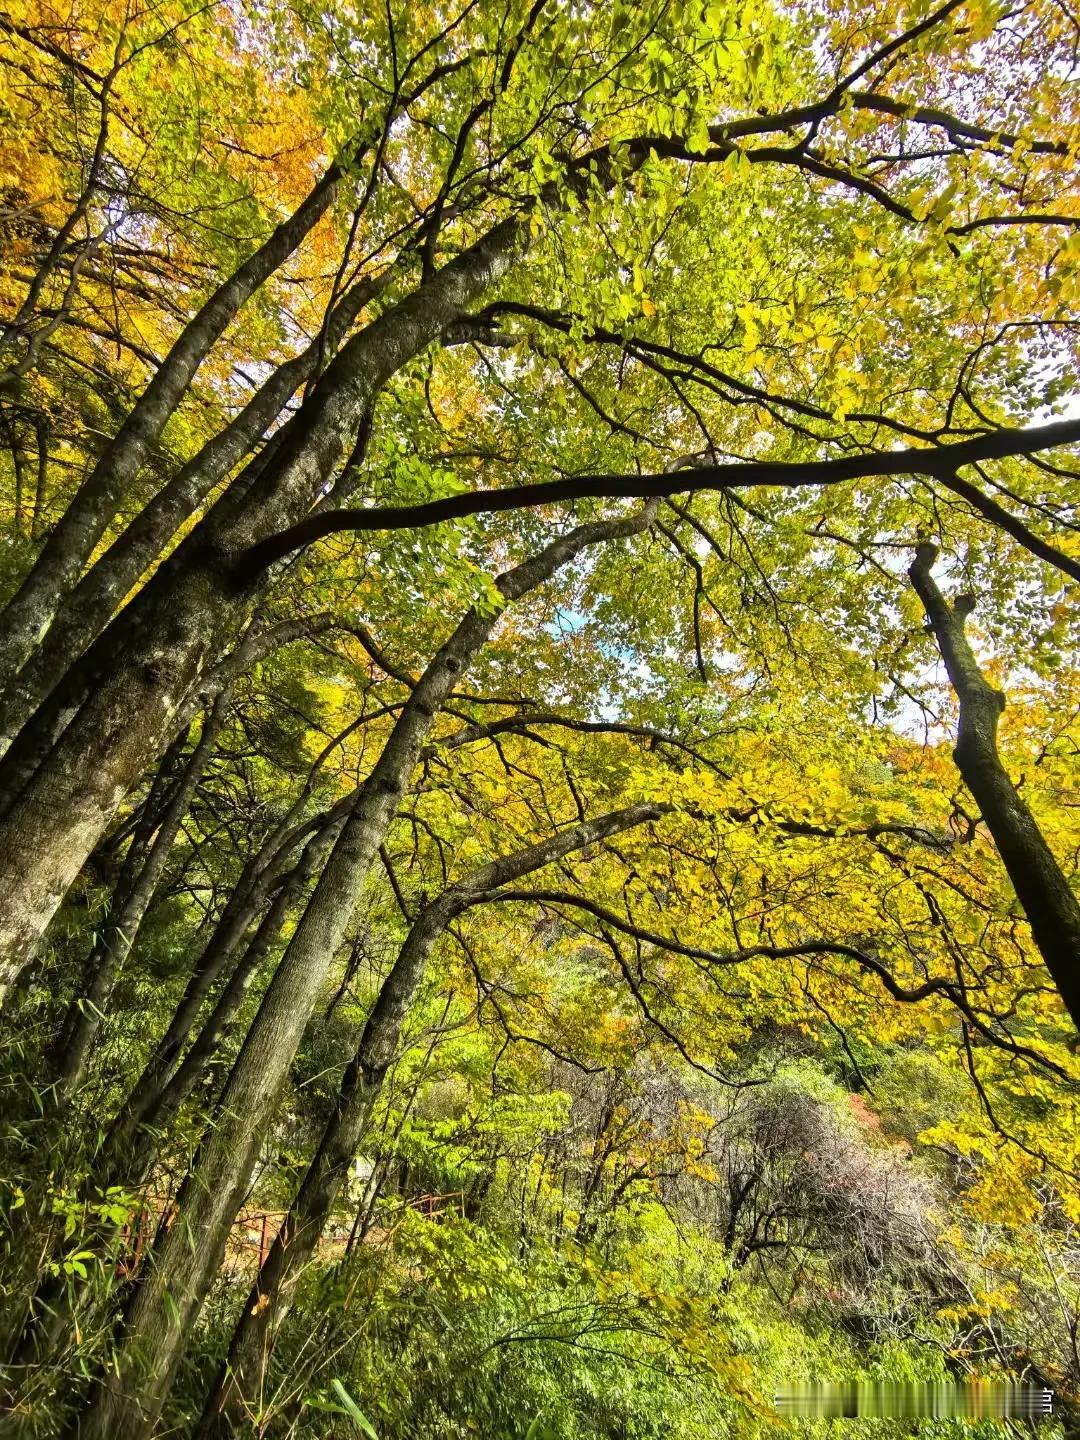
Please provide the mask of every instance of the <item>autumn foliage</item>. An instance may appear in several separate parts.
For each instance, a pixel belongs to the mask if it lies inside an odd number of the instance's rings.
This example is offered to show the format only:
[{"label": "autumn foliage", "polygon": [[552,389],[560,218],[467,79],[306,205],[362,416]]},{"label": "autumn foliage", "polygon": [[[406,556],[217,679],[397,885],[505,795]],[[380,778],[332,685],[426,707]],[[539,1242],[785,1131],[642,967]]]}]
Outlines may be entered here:
[{"label": "autumn foliage", "polygon": [[1075,16],[1056,0],[567,3],[482,0],[444,6],[19,0],[0,11],[0,1394],[17,1436],[633,1437],[779,1434],[773,1391],[794,1379],[1006,1376],[1056,1388],[1064,1435],[1080,1408],[1078,746],[1080,149]]}]

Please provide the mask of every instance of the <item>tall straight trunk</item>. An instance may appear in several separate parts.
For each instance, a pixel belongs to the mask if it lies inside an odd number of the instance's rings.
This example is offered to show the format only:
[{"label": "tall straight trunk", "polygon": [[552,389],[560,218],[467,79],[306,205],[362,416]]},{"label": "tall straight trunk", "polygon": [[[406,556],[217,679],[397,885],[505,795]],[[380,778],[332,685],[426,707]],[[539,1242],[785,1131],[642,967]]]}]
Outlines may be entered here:
[{"label": "tall straight trunk", "polygon": [[1028,920],[1036,944],[1074,1024],[1080,1029],[1080,904],[1029,809],[1010,778],[997,749],[997,726],[1006,698],[987,681],[965,637],[965,619],[974,604],[969,597],[959,597],[950,607],[930,574],[938,550],[929,542],[919,545],[909,576],[926,612],[959,702],[959,727],[953,755],[959,771],[975,799]]},{"label": "tall straight trunk", "polygon": [[642,803],[569,827],[546,840],[485,865],[445,892],[419,915],[382,986],[363,1030],[355,1056],[346,1069],[334,1109],[300,1189],[261,1268],[235,1329],[227,1359],[211,1389],[196,1440],[214,1440],[232,1432],[232,1423],[257,1408],[265,1363],[275,1333],[290,1308],[295,1286],[314,1253],[399,1043],[405,1017],[422,981],[430,953],[450,922],[465,909],[489,899],[498,888],[599,840],[659,817],[668,807],[655,803]]},{"label": "tall straight trunk", "polygon": [[375,394],[400,367],[438,337],[451,318],[507,270],[518,231],[516,222],[506,221],[444,267],[433,279],[375,320],[342,348],[303,407],[287,426],[273,463],[244,491],[242,504],[228,491],[83,659],[94,682],[83,705],[0,824],[0,987],[7,986],[29,960],[48,922],[130,787],[158,754],[173,721],[209,662],[229,646],[253,610],[263,581],[236,575],[235,561],[251,544],[289,524],[309,509]]},{"label": "tall straight trunk", "polygon": [[[117,1342],[114,1364],[97,1381],[88,1411],[71,1428],[80,1440],[142,1439],[152,1431],[208,1288],[222,1261],[230,1226],[243,1199],[258,1150],[321,986],[437,713],[497,623],[497,614],[469,611],[432,660],[411,693],[345,825],[252,1024],[178,1200],[178,1220],[155,1246],[144,1279],[131,1298]],[[588,546],[643,531],[652,523],[655,501],[631,518],[582,525],[499,578],[497,585],[505,601],[512,602],[539,585]]]},{"label": "tall straight trunk", "polygon": [[[353,286],[330,316],[325,345],[313,341],[301,354],[277,368],[234,419],[183,466],[168,484],[152,499],[58,605],[55,618],[37,648],[0,698],[0,750],[21,728],[105,627],[123,600],[166,547],[178,528],[192,515],[226,473],[252,449],[302,383],[311,375],[322,350],[332,354],[362,310],[385,289],[396,271],[390,265],[377,276]],[[259,462],[268,464],[274,450],[272,441]]]},{"label": "tall straight trunk", "polygon": [[14,504],[12,522],[12,534],[17,539],[22,539],[24,532],[24,515],[25,471],[24,461],[15,425],[9,421],[7,425],[9,447],[14,473],[15,485]]},{"label": "tall straight trunk", "polygon": [[328,168],[296,211],[215,291],[181,332],[118,432],[76,494],[16,595],[0,616],[0,689],[5,689],[46,630],[62,597],[73,585],[116,512],[125,489],[158,439],[168,419],[180,404],[197,369],[245,302],[291,255],[333,202],[342,171],[337,161]]},{"label": "tall straight trunk", "polygon": [[44,417],[39,417],[35,423],[37,451],[36,477],[30,528],[30,536],[33,541],[38,541],[44,524],[49,463],[48,443],[50,431],[49,425]]}]

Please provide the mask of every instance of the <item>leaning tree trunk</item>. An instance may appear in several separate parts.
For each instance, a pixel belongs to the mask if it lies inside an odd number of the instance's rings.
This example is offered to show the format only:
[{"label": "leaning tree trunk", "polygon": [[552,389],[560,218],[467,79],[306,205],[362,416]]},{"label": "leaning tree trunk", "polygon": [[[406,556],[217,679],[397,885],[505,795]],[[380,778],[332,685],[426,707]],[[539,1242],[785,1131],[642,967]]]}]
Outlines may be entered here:
[{"label": "leaning tree trunk", "polygon": [[[250,940],[237,967],[246,972],[255,968],[250,962],[252,948],[262,949],[267,932],[272,932],[264,945],[272,944],[288,907],[322,865],[328,846],[336,840],[349,806],[338,803],[329,812],[295,827],[283,838],[276,834],[249,860],[193,971],[180,1002],[145,1067],[119,1111],[104,1148],[106,1154],[122,1148],[122,1137],[157,1116],[162,1094],[175,1076],[180,1056],[205,1001],[246,937]],[[223,1019],[219,1013],[235,980],[235,972],[216,1003],[208,1024],[217,1016],[222,1024],[232,1015],[232,1007]],[[287,861],[294,847],[306,834],[311,836],[297,865],[289,869]],[[278,893],[261,921],[257,918],[277,884]]]},{"label": "leaning tree trunk", "polygon": [[57,1057],[58,1100],[69,1098],[84,1078],[91,1048],[99,1032],[104,1011],[153,899],[166,864],[207,763],[231,698],[231,687],[222,691],[203,720],[202,730],[139,871],[115,913],[110,916],[89,967],[84,993],[72,1002],[63,1030],[61,1051]]},{"label": "leaning tree trunk", "polygon": [[237,575],[236,559],[249,547],[307,512],[375,394],[395,371],[439,336],[445,325],[507,269],[519,228],[508,220],[453,260],[417,291],[379,317],[344,346],[288,429],[271,466],[245,491],[241,475],[242,504],[231,489],[83,659],[92,680],[89,696],[0,824],[0,995],[30,959],[48,923],[127,791],[160,751],[171,724],[209,662],[231,642],[255,607],[262,580]]},{"label": "leaning tree trunk", "polygon": [[[96,1382],[88,1411],[74,1421],[70,1434],[81,1440],[141,1439],[152,1431],[208,1289],[224,1255],[229,1230],[245,1193],[258,1150],[325,975],[340,944],[368,873],[438,711],[497,623],[498,614],[469,612],[430,663],[410,695],[348,819],[252,1024],[177,1203],[177,1221],[154,1247],[147,1270],[128,1307],[111,1367]],[[652,524],[656,501],[631,518],[581,525],[498,579],[497,586],[507,603],[528,593],[589,546],[644,531]]]},{"label": "leaning tree trunk", "polygon": [[417,917],[368,1017],[355,1055],[346,1070],[334,1110],[297,1195],[286,1216],[237,1323],[226,1361],[209,1396],[197,1435],[202,1440],[232,1434],[232,1426],[257,1407],[267,1355],[276,1332],[289,1310],[295,1285],[313,1255],[398,1046],[405,1017],[421,983],[430,953],[450,922],[467,908],[493,898],[492,891],[588,845],[658,817],[670,807],[657,803],[642,803],[567,828],[549,839],[488,864],[443,893]]},{"label": "leaning tree trunk", "polygon": [[[256,974],[281,932],[288,913],[321,868],[345,823],[343,815],[310,840],[302,857],[282,885],[236,965],[217,1000],[183,1059],[172,1067],[156,1053],[123,1106],[106,1139],[96,1174],[100,1189],[113,1185],[137,1186],[156,1156],[157,1138],[200,1081],[240,1007]],[[163,1052],[176,1054],[179,1049],[177,1030],[171,1026]]]},{"label": "leaning tree trunk", "polygon": [[975,799],[1027,917],[1036,944],[1074,1024],[1080,1029],[1080,904],[1026,804],[1003,766],[997,747],[997,724],[1005,703],[1004,695],[988,683],[965,637],[964,622],[974,605],[970,597],[960,596],[950,607],[930,574],[938,550],[931,543],[920,544],[908,575],[922,602],[959,701],[959,724],[954,756],[959,771]]},{"label": "leaning tree trunk", "polygon": [[80,488],[20,588],[0,617],[0,688],[6,687],[46,630],[62,596],[71,588],[116,512],[125,486],[139,469],[184,395],[198,367],[245,302],[288,258],[331,205],[343,170],[336,162],[329,167],[293,215],[277,226],[267,240],[214,292],[180,334],[119,431]]},{"label": "leaning tree trunk", "polygon": [[[339,832],[354,796],[348,796],[328,811],[299,825],[280,827],[248,862],[204,950],[167,1029],[126,1098],[92,1158],[82,1189],[87,1197],[118,1186],[130,1192],[138,1191],[155,1159],[164,1129],[201,1079],[245,997],[251,981],[279,934],[286,915],[317,873]],[[30,1206],[19,1211],[27,1228],[22,1250],[27,1261],[9,1295],[9,1324],[0,1325],[0,1354],[17,1366],[37,1366],[67,1342],[75,1302],[62,1275],[41,1279],[42,1251],[33,1247]],[[206,999],[239,950],[239,956],[226,983],[186,1055],[180,1056]],[[289,870],[287,858],[304,835],[311,835],[299,862]],[[111,1226],[84,1236],[87,1245],[107,1239]],[[151,831],[160,817],[161,807],[154,806],[149,824]],[[259,912],[272,894],[269,910],[257,924]]]},{"label": "leaning tree trunk", "polygon": [[[325,342],[314,341],[300,354],[276,369],[228,426],[211,439],[138,514],[59,605],[50,628],[0,700],[0,750],[14,737],[103,629],[125,597],[162,552],[179,527],[196,511],[224,475],[249,453],[302,383],[311,375],[322,352],[333,354],[360,312],[384,290],[398,270],[389,265],[375,277],[354,285],[329,316]],[[260,453],[259,464],[265,466],[273,458],[276,436]]]},{"label": "leaning tree trunk", "polygon": [[[92,1164],[84,1189],[88,1195],[104,1193],[114,1185],[132,1194],[141,1188],[155,1160],[165,1127],[197,1085],[221,1044],[229,1024],[243,1003],[249,984],[277,938],[289,909],[320,867],[344,822],[343,816],[329,824],[309,842],[303,857],[279,888],[277,896],[242,953],[228,981],[183,1061],[173,1068],[162,1055],[176,1055],[196,1015],[183,1001],[178,1014],[186,1015],[186,1028],[170,1026],[169,1044],[160,1047],[121,1108]],[[28,1245],[25,1298],[17,1308],[3,1350],[15,1370],[26,1372],[53,1359],[66,1347],[87,1296],[72,1292],[70,1281],[60,1271],[34,1283],[42,1268],[42,1253]],[[81,1241],[84,1246],[104,1245],[117,1228],[108,1224],[88,1230]],[[223,928],[235,944],[239,936],[232,923]],[[221,969],[230,955],[217,951]]]},{"label": "leaning tree trunk", "polygon": [[[223,689],[233,684],[254,664],[279,648],[333,628],[337,623],[332,614],[299,617],[270,626],[259,626],[257,619],[249,626],[239,645],[205,672],[170,720],[171,732],[175,735],[188,726],[196,713],[210,704]],[[91,670],[84,675],[81,668],[71,676],[71,693],[78,697],[68,704],[68,694],[58,690],[36,713],[33,726],[27,726],[14,747],[7,751],[0,766],[0,822],[8,814],[31,781],[65,728],[67,721],[85,699],[97,679]]]}]

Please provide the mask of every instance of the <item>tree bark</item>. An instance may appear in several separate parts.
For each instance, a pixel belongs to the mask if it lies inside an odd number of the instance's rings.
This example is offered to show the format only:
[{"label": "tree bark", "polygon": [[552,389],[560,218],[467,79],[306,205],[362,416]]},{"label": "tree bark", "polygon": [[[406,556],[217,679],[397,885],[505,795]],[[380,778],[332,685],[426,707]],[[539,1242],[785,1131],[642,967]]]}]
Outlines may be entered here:
[{"label": "tree bark", "polygon": [[279,935],[290,910],[319,871],[345,823],[343,814],[310,840],[301,859],[282,884],[182,1062],[176,1063],[182,1043],[192,1024],[192,1004],[188,994],[176,1016],[182,1022],[173,1024],[125,1103],[107,1138],[98,1183],[101,1188],[117,1184],[138,1185],[155,1157],[157,1145],[154,1133],[162,1130],[198,1084],[241,1005],[254,976]]},{"label": "tree bark", "polygon": [[[145,1274],[128,1307],[111,1368],[97,1380],[88,1411],[75,1422],[70,1433],[81,1440],[142,1439],[152,1431],[212,1278],[220,1266],[231,1225],[246,1190],[254,1161],[312,1008],[436,714],[497,623],[498,614],[469,612],[432,660],[411,693],[345,825],[252,1024],[178,1200],[178,1221],[156,1244]],[[652,524],[654,503],[633,517],[580,526],[499,578],[497,585],[507,603],[529,592],[590,545],[642,532]]]},{"label": "tree bark", "polygon": [[[0,751],[5,747],[109,622],[115,611],[164,549],[178,528],[192,515],[222,477],[252,449],[302,383],[310,376],[323,348],[332,355],[361,311],[386,288],[396,269],[390,265],[377,276],[355,285],[339,304],[330,319],[325,348],[316,340],[300,354],[276,369],[238,415],[182,467],[83,576],[57,607],[55,618],[37,648],[7,688],[0,703]],[[275,442],[271,440],[258,459],[263,466],[271,460]]]},{"label": "tree bark", "polygon": [[[193,978],[207,983],[188,990],[163,1040],[121,1107],[94,1160],[85,1189],[88,1194],[103,1193],[115,1185],[133,1193],[141,1188],[156,1158],[164,1130],[205,1073],[249,987],[252,978],[278,936],[287,912],[319,867],[343,822],[342,816],[311,841],[244,950],[227,983],[182,1063],[175,1063],[210,985],[209,972],[215,976],[227,965],[252,914],[248,905],[223,920],[204,958],[214,965],[202,965]],[[67,1344],[82,1298],[60,1277],[35,1280],[41,1269],[39,1252],[32,1248],[32,1231],[27,1231],[25,1297],[13,1329],[9,1329],[0,1353],[9,1354],[12,1366],[26,1370],[46,1362]],[[98,1232],[84,1235],[83,1244],[105,1243],[111,1228],[104,1227]]]},{"label": "tree bark", "polygon": [[[270,626],[260,625],[256,616],[235,649],[203,673],[171,720],[172,733],[178,734],[187,728],[197,712],[209,706],[226,687],[231,687],[255,664],[282,647],[345,626],[331,614],[305,615]],[[25,790],[63,732],[67,715],[63,697],[56,695],[37,712],[33,728],[27,726],[0,766],[0,821],[4,818]]]},{"label": "tree bark", "polygon": [[[131,950],[220,727],[229,696],[224,692],[204,721],[203,730],[163,810],[153,804],[152,793],[145,827],[153,839],[135,832],[130,849],[136,853],[130,865],[125,861],[114,899],[114,909],[88,959],[82,993],[72,1002],[47,1061],[50,1084],[50,1103],[54,1116],[65,1113],[66,1105],[84,1079],[91,1050],[120,971]],[[63,1340],[69,1303],[65,1285],[56,1278],[39,1283],[42,1256],[32,1248],[33,1230],[28,1230],[23,1240],[32,1266],[22,1278],[22,1315],[0,1348],[4,1354],[13,1344],[12,1361],[17,1366],[39,1363],[49,1342]],[[156,1149],[151,1143],[142,1171],[133,1179],[132,1188],[142,1180]],[[29,1225],[34,1210],[27,1205],[15,1221]],[[113,1181],[105,1178],[100,1185],[102,1193]],[[159,775],[155,787],[167,778]],[[38,1329],[44,1319],[45,1335]]]},{"label": "tree bark", "polygon": [[144,862],[118,911],[109,918],[84,994],[73,1002],[64,1030],[63,1051],[57,1073],[60,1100],[70,1096],[84,1078],[90,1050],[99,1031],[103,1013],[151,903],[180,828],[206,766],[231,698],[231,687],[220,692],[203,723],[201,734],[183,771],[183,775],[160,822]]},{"label": "tree bark", "polygon": [[[322,865],[343,824],[349,806],[338,803],[308,843],[298,864],[282,877],[281,860],[295,841],[289,836],[278,846],[273,836],[257,858],[264,865],[249,864],[208,945],[163,1038],[118,1111],[92,1163],[86,1191],[99,1194],[116,1185],[134,1193],[142,1186],[155,1160],[168,1124],[202,1079],[263,960],[278,937],[287,914]],[[27,1268],[20,1317],[5,1333],[0,1349],[18,1368],[39,1365],[67,1342],[78,1303],[62,1280],[35,1281],[40,1266],[27,1231]],[[179,1058],[207,994],[232,958],[274,882],[283,879],[276,896],[246,945],[223,990],[182,1062]]]},{"label": "tree bark", "polygon": [[314,1253],[399,1043],[405,1017],[422,981],[430,953],[448,925],[460,912],[487,899],[492,891],[592,843],[659,817],[669,807],[656,803],[642,803],[569,827],[546,840],[485,865],[445,892],[418,916],[382,987],[363,1030],[355,1056],[346,1070],[333,1112],[300,1189],[283,1222],[236,1326],[226,1361],[215,1382],[196,1433],[197,1440],[218,1440],[257,1403],[265,1361],[274,1337],[289,1308],[296,1283]]},{"label": "tree bark", "polygon": [[[314,875],[340,830],[353,796],[347,797],[322,815],[283,830],[276,829],[248,861],[198,961],[168,1027],[119,1110],[103,1146],[98,1182],[103,1187],[115,1182],[107,1176],[141,1176],[140,1166],[124,1155],[139,1127],[158,1122],[177,1108],[166,1101],[176,1078],[181,1054],[205,1001],[246,936],[248,941],[237,967],[211,1012],[193,1048],[202,1048],[209,1058],[225,1025],[234,1013],[252,971],[274,941],[288,907]],[[300,861],[290,871],[286,860],[297,843],[306,836],[310,836]],[[261,921],[255,921],[276,884],[279,892]],[[202,1072],[202,1065],[178,1098],[181,1104]],[[217,1032],[212,1046],[205,1037],[208,1029]],[[237,983],[242,989],[233,1004]]]},{"label": "tree bark", "polygon": [[180,334],[119,431],[77,493],[20,588],[0,618],[0,689],[5,689],[45,631],[62,596],[71,588],[116,511],[125,485],[134,476],[180,402],[200,364],[244,303],[288,258],[331,205],[342,171],[336,162],[329,167],[291,217],[277,226],[267,240],[214,292]]},{"label": "tree bark", "polygon": [[448,320],[507,270],[518,233],[517,222],[506,221],[445,267],[426,285],[384,313],[345,345],[285,432],[273,464],[246,491],[240,476],[241,502],[228,491],[84,658],[92,678],[88,698],[0,824],[0,988],[8,985],[30,959],[47,924],[126,793],[158,753],[175,717],[210,660],[228,646],[254,608],[263,577],[238,578],[233,565],[239,553],[309,509],[378,388],[402,365],[439,336]]},{"label": "tree bark", "polygon": [[997,725],[1006,698],[987,681],[965,637],[964,621],[973,606],[970,597],[959,597],[950,607],[930,574],[938,550],[930,543],[920,544],[908,575],[924,607],[959,702],[958,738],[953,753],[959,771],[975,799],[1025,913],[1036,944],[1074,1024],[1080,1029],[1080,905],[1029,809],[1010,778],[1000,758],[997,746]]}]

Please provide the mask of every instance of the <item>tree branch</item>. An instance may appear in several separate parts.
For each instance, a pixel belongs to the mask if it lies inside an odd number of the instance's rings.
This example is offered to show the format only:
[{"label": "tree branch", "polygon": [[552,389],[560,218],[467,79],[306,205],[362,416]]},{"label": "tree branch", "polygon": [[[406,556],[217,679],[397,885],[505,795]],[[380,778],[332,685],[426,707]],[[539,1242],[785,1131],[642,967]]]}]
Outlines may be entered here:
[{"label": "tree branch", "polygon": [[[684,470],[641,475],[586,475],[495,490],[468,492],[412,506],[364,507],[314,515],[242,552],[234,562],[238,580],[247,583],[276,561],[330,534],[417,528],[482,513],[493,513],[593,498],[656,498],[674,494],[757,486],[795,488],[832,485],[855,479],[913,474],[931,477],[952,488],[958,467],[976,462],[1026,455],[1080,441],[1080,420],[1063,420],[1042,426],[1018,429],[1004,428],[953,444],[922,448],[905,448],[805,462],[752,461],[698,466]],[[1073,578],[1080,579],[1080,564],[1040,541],[1041,555]],[[1010,532],[1020,539],[1019,530],[1028,533],[1017,521]],[[983,497],[988,517],[994,503]]]}]

